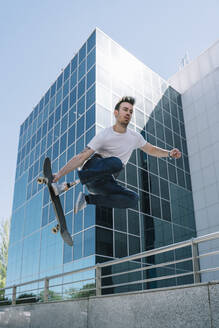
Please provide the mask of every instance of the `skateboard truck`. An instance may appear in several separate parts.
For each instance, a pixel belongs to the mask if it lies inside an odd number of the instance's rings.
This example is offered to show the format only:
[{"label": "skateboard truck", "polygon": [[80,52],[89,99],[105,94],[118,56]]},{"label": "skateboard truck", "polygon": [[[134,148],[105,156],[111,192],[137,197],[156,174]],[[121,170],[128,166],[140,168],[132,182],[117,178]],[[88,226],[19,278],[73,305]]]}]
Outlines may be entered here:
[{"label": "skateboard truck", "polygon": [[48,179],[44,177],[38,177],[37,179],[37,183],[40,184],[47,184],[48,183]]},{"label": "skateboard truck", "polygon": [[[74,181],[69,183],[68,182],[64,182],[60,184],[56,183],[51,183],[51,185],[56,196],[57,196],[66,191],[73,186],[74,186],[80,183],[80,180],[78,179]],[[48,179],[47,179],[43,177],[38,177],[37,179],[37,183],[40,184],[48,184]]]},{"label": "skateboard truck", "polygon": [[73,182],[67,183],[69,182],[64,182],[60,184],[56,183],[52,183],[51,185],[53,189],[56,196],[57,196],[66,191],[73,186],[74,186],[80,183],[80,180],[78,179]]}]

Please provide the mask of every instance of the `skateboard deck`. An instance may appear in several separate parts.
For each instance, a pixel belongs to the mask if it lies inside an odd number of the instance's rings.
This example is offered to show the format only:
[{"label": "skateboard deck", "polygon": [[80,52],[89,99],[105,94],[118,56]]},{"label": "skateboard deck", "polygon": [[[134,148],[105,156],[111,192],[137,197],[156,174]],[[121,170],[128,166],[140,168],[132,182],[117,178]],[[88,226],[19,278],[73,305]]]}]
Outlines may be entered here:
[{"label": "skateboard deck", "polygon": [[65,217],[60,199],[58,195],[56,195],[51,184],[52,184],[53,178],[50,159],[48,157],[44,159],[43,168],[43,172],[44,178],[39,177],[38,179],[38,183],[45,183],[47,186],[49,191],[50,199],[51,199],[54,210],[56,217],[58,223],[52,230],[53,233],[57,233],[59,230],[62,238],[63,238],[64,242],[68,244],[69,246],[73,246],[73,241],[71,236],[67,229],[67,227]]}]

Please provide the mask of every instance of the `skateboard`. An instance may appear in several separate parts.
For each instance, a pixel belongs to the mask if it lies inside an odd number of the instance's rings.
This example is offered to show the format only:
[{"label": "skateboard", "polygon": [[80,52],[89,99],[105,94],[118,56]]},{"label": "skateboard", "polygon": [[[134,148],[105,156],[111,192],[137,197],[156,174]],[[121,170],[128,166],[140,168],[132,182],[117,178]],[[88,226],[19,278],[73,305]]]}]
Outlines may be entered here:
[{"label": "skateboard", "polygon": [[[73,241],[71,236],[67,229],[67,227],[65,217],[59,196],[59,193],[61,193],[60,188],[57,188],[57,185],[52,183],[53,179],[53,177],[50,158],[46,157],[44,161],[43,166],[43,177],[39,177],[36,181],[40,184],[46,184],[48,188],[50,197],[54,210],[58,224],[54,227],[52,228],[52,232],[56,234],[57,234],[59,230],[62,238],[63,238],[64,242],[68,244],[69,246],[73,246]],[[65,183],[64,187],[62,187],[62,192],[67,190],[72,186],[76,185],[81,181],[77,180],[75,182],[69,183]],[[54,184],[56,187],[55,189],[53,186]]]}]

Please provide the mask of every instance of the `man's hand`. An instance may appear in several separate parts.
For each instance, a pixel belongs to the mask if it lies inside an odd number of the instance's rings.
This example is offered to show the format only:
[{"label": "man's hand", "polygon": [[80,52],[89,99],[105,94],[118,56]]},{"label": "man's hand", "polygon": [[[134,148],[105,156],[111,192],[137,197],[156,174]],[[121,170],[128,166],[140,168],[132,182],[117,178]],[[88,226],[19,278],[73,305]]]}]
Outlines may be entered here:
[{"label": "man's hand", "polygon": [[172,149],[169,153],[170,153],[170,157],[177,159],[179,159],[181,156],[181,152],[176,148]]},{"label": "man's hand", "polygon": [[53,182],[55,183],[61,178],[58,173],[54,173],[56,174],[53,174]]}]

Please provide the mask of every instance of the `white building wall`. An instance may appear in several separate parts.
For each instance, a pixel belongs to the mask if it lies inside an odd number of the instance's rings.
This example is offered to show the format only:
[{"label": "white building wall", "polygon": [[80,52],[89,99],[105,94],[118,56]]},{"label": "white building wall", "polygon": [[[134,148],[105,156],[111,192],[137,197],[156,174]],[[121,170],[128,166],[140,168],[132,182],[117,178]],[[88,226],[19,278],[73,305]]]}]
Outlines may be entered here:
[{"label": "white building wall", "polygon": [[[189,156],[194,202],[197,232],[198,236],[207,234],[212,232],[219,231],[219,40],[213,46],[208,49],[197,58],[169,79],[170,84],[182,94],[182,99]],[[206,258],[201,261],[201,268],[205,268],[211,266],[219,266],[219,258],[215,256],[212,260]],[[214,249],[215,244],[219,242],[219,240],[208,244],[204,249],[200,247],[200,253],[204,252],[208,249]],[[219,279],[219,273],[203,276],[203,280]]]}]

